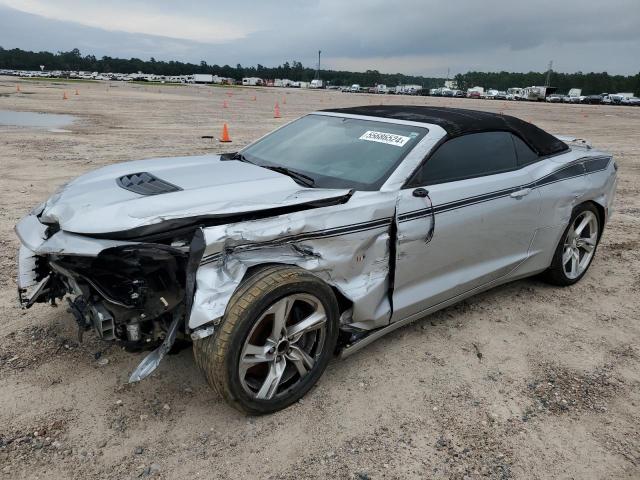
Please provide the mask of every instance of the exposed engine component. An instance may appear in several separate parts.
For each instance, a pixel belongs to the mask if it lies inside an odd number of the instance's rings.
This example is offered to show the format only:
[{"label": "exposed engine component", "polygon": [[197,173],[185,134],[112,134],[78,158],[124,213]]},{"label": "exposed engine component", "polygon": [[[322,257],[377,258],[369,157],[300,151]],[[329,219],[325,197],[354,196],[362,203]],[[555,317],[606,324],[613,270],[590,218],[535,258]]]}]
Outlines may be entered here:
[{"label": "exposed engine component", "polygon": [[87,310],[91,322],[100,338],[104,340],[115,340],[116,337],[115,332],[115,322],[113,317],[109,311],[100,303],[95,304],[91,304]]}]

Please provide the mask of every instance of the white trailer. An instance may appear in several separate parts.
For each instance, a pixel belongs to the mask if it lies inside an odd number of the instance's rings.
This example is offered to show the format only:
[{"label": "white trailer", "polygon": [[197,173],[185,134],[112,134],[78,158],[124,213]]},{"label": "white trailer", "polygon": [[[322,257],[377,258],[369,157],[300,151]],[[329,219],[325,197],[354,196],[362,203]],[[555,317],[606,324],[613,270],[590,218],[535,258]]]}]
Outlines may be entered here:
[{"label": "white trailer", "polygon": [[214,82],[214,78],[212,74],[192,74],[191,79],[190,78],[189,83],[201,84],[212,83]]},{"label": "white trailer", "polygon": [[273,83],[274,88],[275,87],[292,87],[295,82],[289,79],[275,79]]},{"label": "white trailer", "polygon": [[263,81],[261,78],[255,77],[246,77],[242,79],[242,85],[245,86],[259,86],[263,85]]},{"label": "white trailer", "polygon": [[525,100],[534,101],[545,101],[547,95],[554,93],[557,89],[556,87],[538,86],[533,86],[531,87],[527,87],[524,89],[523,96]]},{"label": "white trailer", "polygon": [[398,85],[400,86],[396,86],[396,94],[400,94],[415,95],[419,93],[422,89],[422,85]]}]

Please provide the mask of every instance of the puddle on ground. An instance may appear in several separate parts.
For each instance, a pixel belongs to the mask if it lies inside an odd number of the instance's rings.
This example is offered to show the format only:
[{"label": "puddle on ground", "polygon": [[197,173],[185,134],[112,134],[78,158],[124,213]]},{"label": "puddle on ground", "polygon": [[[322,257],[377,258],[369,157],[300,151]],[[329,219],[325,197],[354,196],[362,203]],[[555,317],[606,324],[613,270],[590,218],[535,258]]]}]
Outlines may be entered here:
[{"label": "puddle on ground", "polygon": [[69,131],[60,128],[71,124],[77,118],[71,115],[42,113],[34,112],[24,112],[5,110],[0,110],[0,126],[28,127],[35,128],[45,128],[52,132],[63,133]]}]

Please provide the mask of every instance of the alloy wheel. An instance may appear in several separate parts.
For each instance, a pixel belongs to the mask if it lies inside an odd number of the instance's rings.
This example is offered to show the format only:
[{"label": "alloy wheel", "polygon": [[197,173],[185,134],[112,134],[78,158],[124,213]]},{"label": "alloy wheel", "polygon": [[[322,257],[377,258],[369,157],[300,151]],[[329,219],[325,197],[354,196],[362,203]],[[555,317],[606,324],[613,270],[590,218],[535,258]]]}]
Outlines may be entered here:
[{"label": "alloy wheel", "polygon": [[298,293],[286,296],[275,302],[261,314],[246,338],[239,358],[238,371],[241,384],[245,391],[253,398],[261,400],[269,400],[296,386],[313,369],[323,350],[327,331],[327,318],[324,306],[314,295]]},{"label": "alloy wheel", "polygon": [[566,277],[572,280],[583,274],[588,267],[593,257],[597,243],[599,228],[597,216],[591,210],[585,210],[575,218],[567,233],[564,244],[562,259],[562,264]]}]

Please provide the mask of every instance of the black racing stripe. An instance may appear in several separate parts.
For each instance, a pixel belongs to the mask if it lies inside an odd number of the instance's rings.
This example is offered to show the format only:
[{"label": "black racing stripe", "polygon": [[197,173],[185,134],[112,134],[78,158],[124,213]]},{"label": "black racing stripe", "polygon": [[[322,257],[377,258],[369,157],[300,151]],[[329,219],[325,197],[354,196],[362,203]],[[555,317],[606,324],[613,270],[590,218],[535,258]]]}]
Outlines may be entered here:
[{"label": "black racing stripe", "polygon": [[536,181],[536,187],[539,187],[559,181],[581,176],[585,174],[585,168],[583,162],[579,162],[571,165],[559,170]]},{"label": "black racing stripe", "polygon": [[[235,250],[247,250],[263,248],[276,245],[280,245],[315,239],[326,238],[355,233],[376,229],[389,226],[391,222],[391,218],[384,218],[375,220],[338,227],[293,235],[255,244],[243,246],[238,246]],[[204,257],[200,265],[214,262],[219,259],[222,254],[221,251]]]},{"label": "black racing stripe", "polygon": [[[451,205],[455,204],[464,203],[471,203],[472,201],[485,199],[486,197],[490,197],[489,199],[497,198],[499,196],[503,196],[507,195],[516,190],[532,186],[533,185],[528,185],[520,187],[513,188],[513,187],[501,190],[478,195],[470,197],[441,204],[435,207],[437,212],[439,208],[440,209],[444,209]],[[410,217],[414,214],[419,214],[425,211],[425,209],[418,209],[413,211],[405,212],[399,216],[400,221],[406,217]],[[430,207],[426,210],[430,211]]]},{"label": "black racing stripe", "polygon": [[587,173],[594,173],[598,171],[605,170],[607,169],[610,161],[612,157],[595,157],[589,159],[585,161],[585,168]]},{"label": "black racing stripe", "polygon": [[205,258],[204,257],[200,263],[200,265],[204,265],[210,263],[212,263],[216,261],[222,256],[222,252],[218,252],[218,253],[210,255]]},{"label": "black racing stripe", "polygon": [[[480,203],[507,196],[511,193],[526,187],[516,187],[467,198],[456,201],[449,202],[434,207],[434,213],[436,214],[445,212]],[[431,208],[428,207],[403,214],[399,216],[399,221],[402,222],[408,221],[426,216],[431,214]]]},{"label": "black racing stripe", "polygon": [[[535,181],[528,184],[478,195],[441,204],[434,207],[434,214],[444,213],[477,204],[508,196],[513,192],[525,188],[536,188],[603,170],[608,167],[611,157],[583,157]],[[375,229],[390,225],[391,219],[384,218],[375,220],[362,222],[328,229],[306,232],[252,245],[237,247],[245,250],[256,249],[276,245],[280,245],[314,239],[327,238]],[[432,207],[428,207],[404,213],[398,216],[398,222],[404,222],[411,221],[431,215]],[[223,253],[219,252],[203,257],[201,265],[216,262]]]},{"label": "black racing stripe", "polygon": [[277,240],[261,243],[241,245],[232,249],[235,251],[244,251],[259,250],[265,248],[281,246],[302,242],[308,240],[317,240],[363,232],[366,231],[389,227],[392,223],[389,221],[383,225],[373,226],[339,233],[337,232],[332,232],[303,239],[285,240]]},{"label": "black racing stripe", "polygon": [[[434,213],[439,214],[459,209],[465,207],[508,196],[512,192],[525,188],[535,188],[578,177],[606,169],[612,157],[583,157],[563,167],[556,171],[528,184],[517,187],[506,189],[466,198],[441,204],[434,207]],[[415,210],[399,215],[399,222],[411,221],[431,215],[431,207]]]}]

